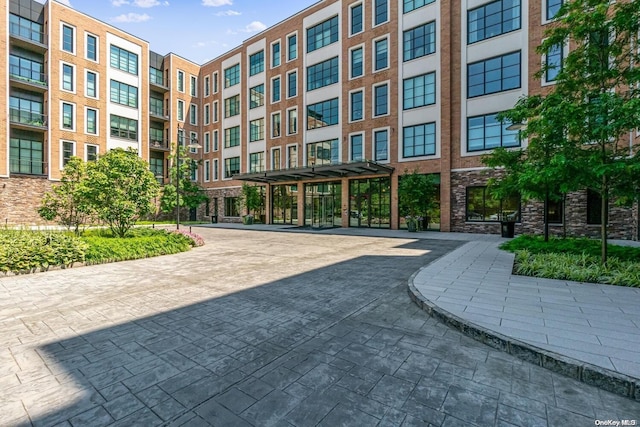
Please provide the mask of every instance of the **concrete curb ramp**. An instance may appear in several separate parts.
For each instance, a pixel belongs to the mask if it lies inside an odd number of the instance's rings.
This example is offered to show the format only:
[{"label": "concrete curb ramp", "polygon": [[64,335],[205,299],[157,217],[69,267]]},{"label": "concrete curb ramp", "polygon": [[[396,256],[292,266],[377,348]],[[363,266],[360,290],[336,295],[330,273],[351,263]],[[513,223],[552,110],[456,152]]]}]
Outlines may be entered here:
[{"label": "concrete curb ramp", "polygon": [[466,244],[413,274],[409,281],[408,291],[411,298],[420,308],[443,323],[491,347],[508,353],[523,360],[607,391],[640,401],[640,356],[636,347],[640,345],[640,289],[552,280],[511,275],[514,255],[498,250],[498,243],[475,241]]}]

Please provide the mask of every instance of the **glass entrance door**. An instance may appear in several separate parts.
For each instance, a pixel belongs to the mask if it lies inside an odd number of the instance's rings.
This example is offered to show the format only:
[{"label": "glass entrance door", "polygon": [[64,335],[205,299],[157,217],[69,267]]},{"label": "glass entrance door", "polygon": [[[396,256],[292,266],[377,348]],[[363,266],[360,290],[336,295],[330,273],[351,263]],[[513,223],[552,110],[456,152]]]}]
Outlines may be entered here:
[{"label": "glass entrance door", "polygon": [[349,227],[390,228],[390,208],[391,204],[390,195],[390,178],[389,177],[378,178],[355,180],[350,181],[350,200]]},{"label": "glass entrance door", "polygon": [[314,183],[305,185],[305,225],[316,228],[341,227],[341,183]]}]

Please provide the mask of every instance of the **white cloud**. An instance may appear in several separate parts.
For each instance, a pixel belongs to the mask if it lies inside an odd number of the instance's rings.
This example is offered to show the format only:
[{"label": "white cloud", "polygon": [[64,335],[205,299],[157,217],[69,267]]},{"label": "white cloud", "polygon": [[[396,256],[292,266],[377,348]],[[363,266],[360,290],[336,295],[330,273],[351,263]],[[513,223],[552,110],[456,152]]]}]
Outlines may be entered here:
[{"label": "white cloud", "polygon": [[128,0],[111,0],[112,5],[115,7],[121,7],[119,6],[130,4]]},{"label": "white cloud", "polygon": [[152,18],[146,14],[129,13],[127,14],[123,14],[113,18],[113,22],[124,23],[135,23],[144,22],[149,20]]},{"label": "white cloud", "polygon": [[134,0],[134,5],[141,8],[149,8],[153,7],[161,5],[159,4],[161,3],[157,0]]},{"label": "white cloud", "polygon": [[230,5],[229,6],[233,4],[232,0],[202,0],[202,6],[213,7],[218,7],[226,5]]},{"label": "white cloud", "polygon": [[251,33],[255,32],[259,32],[264,30],[268,27],[263,23],[258,21],[253,21],[242,30],[244,32]]},{"label": "white cloud", "polygon": [[228,11],[223,11],[216,13],[216,16],[240,16],[241,14],[241,12],[233,10],[226,10]]}]

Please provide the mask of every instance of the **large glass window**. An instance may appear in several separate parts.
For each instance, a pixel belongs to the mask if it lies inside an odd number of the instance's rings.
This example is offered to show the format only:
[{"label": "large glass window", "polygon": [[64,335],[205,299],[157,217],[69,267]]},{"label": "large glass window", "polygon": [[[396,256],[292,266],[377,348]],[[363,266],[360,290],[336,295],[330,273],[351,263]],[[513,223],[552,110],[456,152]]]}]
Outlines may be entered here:
[{"label": "large glass window", "polygon": [[197,112],[197,105],[193,104],[190,105],[189,114],[190,119],[189,121],[191,125],[197,125],[197,117],[198,113]]},{"label": "large glass window", "polygon": [[[224,217],[238,217],[240,216],[238,208],[239,197],[224,197]],[[232,175],[227,176],[230,178]],[[226,172],[225,170],[225,178],[226,176]],[[238,161],[239,163],[239,158]],[[225,165],[226,167],[226,162]]]},{"label": "large glass window", "polygon": [[73,142],[67,141],[63,141],[62,144],[62,166],[64,167],[75,154],[75,145]]},{"label": "large glass window", "polygon": [[204,124],[205,125],[211,124],[210,123],[210,104],[204,104],[203,114]]},{"label": "large glass window", "polygon": [[136,120],[118,116],[116,115],[111,115],[110,120],[110,133],[112,137],[115,137],[127,139],[134,141],[138,141],[138,121]]},{"label": "large glass window", "polygon": [[62,25],[62,50],[71,53],[75,53],[75,39],[74,41],[75,32],[74,28],[67,25]]},{"label": "large glass window", "polygon": [[350,120],[355,121],[362,120],[363,118],[364,105],[363,104],[363,92],[362,90],[353,92],[350,95]]},{"label": "large glass window", "polygon": [[521,54],[519,51],[469,64],[467,65],[468,87],[468,98],[519,88],[521,87]]},{"label": "large glass window", "polygon": [[287,42],[288,46],[287,57],[288,60],[293,60],[297,58],[297,36],[298,35],[294,34],[287,37]]},{"label": "large glass window", "polygon": [[288,80],[287,97],[289,98],[297,96],[297,73],[298,72],[294,71],[288,74]]},{"label": "large glass window", "polygon": [[356,34],[362,32],[364,28],[363,25],[363,4],[357,4],[357,5],[350,7],[350,35]]},{"label": "large glass window", "polygon": [[297,145],[287,146],[287,168],[291,169],[294,168],[298,168],[298,164]]},{"label": "large glass window", "polygon": [[224,139],[225,148],[235,147],[240,145],[240,127],[238,126],[225,129],[225,141]]},{"label": "large glass window", "polygon": [[225,99],[225,118],[231,117],[240,114],[240,99],[239,95],[236,95]]},{"label": "large glass window", "polygon": [[376,86],[374,88],[374,116],[379,116],[388,114],[389,110],[388,109],[389,102],[388,101],[388,87],[387,83],[382,85]]},{"label": "large glass window", "polygon": [[406,79],[403,82],[403,109],[405,110],[435,104],[435,72],[426,74]]},{"label": "large glass window", "polygon": [[351,78],[355,78],[363,75],[364,71],[363,62],[363,48],[361,47],[351,50],[350,53],[351,77]]},{"label": "large glass window", "polygon": [[74,105],[69,103],[62,103],[62,128],[68,130],[73,130],[75,126],[75,118]]},{"label": "large glass window", "polygon": [[[602,224],[602,198],[600,194],[593,190],[587,188],[587,224]],[[607,211],[608,213],[608,206]]]},{"label": "large glass window", "polygon": [[557,14],[559,10],[563,3],[563,0],[546,0],[546,19],[548,20],[552,20]]},{"label": "large glass window", "polygon": [[297,132],[297,109],[293,108],[295,109],[288,110],[287,113],[287,131],[289,135],[298,133]]},{"label": "large glass window", "polygon": [[521,23],[520,0],[498,0],[467,11],[468,29],[468,42],[469,44],[493,37],[516,30],[520,29]]},{"label": "large glass window", "polygon": [[250,76],[255,75],[264,71],[264,51],[261,51],[254,54],[250,55],[249,60],[250,70]]},{"label": "large glass window", "polygon": [[359,161],[363,160],[363,135],[361,134],[350,135],[350,161]]},{"label": "large glass window", "polygon": [[44,86],[46,85],[46,78],[44,72],[44,64],[40,62],[35,61],[12,54],[10,56],[10,77],[24,80]]},{"label": "large glass window", "polygon": [[[98,155],[99,149],[98,145],[88,144],[86,146],[85,144],[86,161],[89,162],[94,162],[98,160]],[[153,152],[151,152],[150,160],[152,160],[154,155],[158,154],[162,155],[161,153]],[[161,171],[160,177],[161,176],[163,176]],[[153,174],[157,176],[155,173]]]},{"label": "large glass window", "polygon": [[436,0],[404,0],[403,5],[403,13],[407,13],[431,3],[432,3]]},{"label": "large glass window", "polygon": [[249,158],[249,172],[254,173],[265,172],[265,159],[264,152],[257,152],[255,153],[250,153]]},{"label": "large glass window", "polygon": [[307,91],[311,91],[320,88],[337,83],[339,79],[339,61],[337,56],[335,57],[314,65],[307,67]]},{"label": "large glass window", "polygon": [[307,53],[311,52],[338,41],[339,36],[338,15],[308,29],[307,30]]},{"label": "large glass window", "polygon": [[225,173],[224,177],[226,178],[230,178],[234,175],[236,175],[240,173],[240,157],[231,157],[233,158],[229,158],[225,159]]},{"label": "large glass window", "polygon": [[86,132],[89,134],[97,134],[97,110],[88,108],[86,111]]},{"label": "large glass window", "polygon": [[436,33],[435,32],[435,22],[431,22],[403,32],[403,61],[409,61],[435,52]]},{"label": "large glass window", "polygon": [[466,221],[501,221],[505,216],[520,221],[520,197],[516,195],[504,200],[495,199],[488,191],[487,187],[480,186],[466,188]]},{"label": "large glass window", "polygon": [[379,25],[388,21],[389,20],[388,13],[389,15],[388,6],[388,0],[374,0],[374,24]]},{"label": "large glass window", "polygon": [[10,23],[10,33],[17,36],[41,43],[44,41],[44,37],[43,26],[38,23],[19,16],[18,15],[10,14],[9,25]]},{"label": "large glass window", "polygon": [[389,160],[388,153],[388,130],[380,130],[374,132],[374,143],[375,157],[375,161],[385,161]]},{"label": "large glass window", "polygon": [[281,97],[281,81],[280,77],[275,77],[277,78],[272,79],[272,86],[271,90],[272,94],[272,102],[276,102],[280,101]]},{"label": "large glass window", "polygon": [[138,104],[138,88],[115,80],[111,80],[110,85],[110,100],[115,103],[135,108],[137,108]]},{"label": "large glass window", "polygon": [[163,71],[159,69],[152,67],[150,67],[150,83],[155,84],[161,86],[165,86]]},{"label": "large glass window", "polygon": [[339,105],[338,98],[333,99],[310,105],[307,108],[307,129],[314,129],[326,126],[335,125],[339,123]]},{"label": "large glass window", "polygon": [[250,121],[250,142],[260,141],[264,139],[264,131],[265,127],[264,122],[264,118],[254,120]]},{"label": "large glass window", "polygon": [[388,59],[388,41],[385,37],[385,39],[375,41],[374,45],[375,47],[375,69],[376,71],[384,69],[389,66]]},{"label": "large glass window", "polygon": [[42,99],[37,100],[21,98],[14,96],[10,96],[10,121],[14,123],[22,123],[30,125],[42,127],[46,126],[46,120],[43,113],[44,109],[44,105]]},{"label": "large glass window", "polygon": [[62,64],[62,89],[68,91],[74,91],[74,66],[67,64]]},{"label": "large glass window", "polygon": [[185,75],[183,71],[179,70],[177,72],[177,90],[181,92],[184,92],[185,88]]},{"label": "large glass window", "polygon": [[122,71],[137,75],[138,73],[138,55],[113,45],[111,45],[110,50],[110,63],[111,67],[116,68]]},{"label": "large glass window", "polygon": [[197,77],[193,76],[190,76],[190,96],[195,97],[197,97]]},{"label": "large glass window", "polygon": [[97,98],[97,77],[96,73],[88,71],[86,73],[86,96],[88,97]]},{"label": "large glass window", "polygon": [[20,174],[42,175],[46,173],[45,168],[43,148],[43,142],[38,139],[43,137],[29,132],[20,132],[18,130],[14,136],[12,130],[12,135],[10,139],[10,172]]},{"label": "large glass window", "polygon": [[223,87],[227,88],[231,87],[240,83],[240,64],[236,64],[224,70],[225,83]]},{"label": "large glass window", "polygon": [[185,104],[183,100],[178,100],[177,103],[177,120],[182,121],[184,121],[185,113]]},{"label": "large glass window", "polygon": [[421,156],[434,155],[436,151],[436,128],[435,123],[427,123],[418,125],[403,127],[403,143],[402,150],[404,158],[417,157]]},{"label": "large glass window", "polygon": [[272,67],[277,67],[280,65],[281,61],[281,51],[280,42],[277,42],[272,45],[271,54],[272,52]]},{"label": "large glass window", "polygon": [[339,143],[338,139],[329,140],[307,144],[307,167],[313,166],[335,164],[339,162]]},{"label": "large glass window", "polygon": [[547,52],[545,58],[545,63],[546,67],[545,72],[545,80],[548,82],[555,81],[557,77],[563,66],[564,52],[564,46],[561,44],[556,44],[551,47]]},{"label": "large glass window", "polygon": [[[261,84],[250,88],[250,109],[256,108],[264,105],[264,84]],[[232,114],[225,116],[228,117],[234,115],[239,114],[239,96],[238,99],[238,105],[236,110],[234,110],[237,114]],[[228,100],[232,99],[237,97],[231,97],[233,98],[228,98]]]},{"label": "large glass window", "polygon": [[94,61],[97,61],[97,52],[98,47],[97,42],[97,37],[93,36],[94,35],[87,34],[86,39],[86,55],[87,59]]},{"label": "large glass window", "polygon": [[520,145],[518,134],[516,130],[511,131],[506,129],[511,123],[500,123],[494,114],[480,116],[472,117],[467,118],[467,151],[478,151],[491,149],[499,147],[516,147]]},{"label": "large glass window", "polygon": [[281,113],[278,112],[271,115],[271,136],[274,137],[279,137],[281,134]]}]

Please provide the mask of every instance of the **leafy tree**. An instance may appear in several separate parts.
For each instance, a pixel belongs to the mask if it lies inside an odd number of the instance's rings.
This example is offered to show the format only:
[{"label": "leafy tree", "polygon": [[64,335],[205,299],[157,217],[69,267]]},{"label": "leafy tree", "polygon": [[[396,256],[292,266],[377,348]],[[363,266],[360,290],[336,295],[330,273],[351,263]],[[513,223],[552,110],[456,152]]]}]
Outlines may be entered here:
[{"label": "leafy tree", "polygon": [[[638,169],[639,156],[631,157],[636,151],[632,137],[628,142],[622,138],[640,126],[640,70],[637,65],[640,59],[637,42],[640,25],[640,1],[610,2],[606,0],[572,0],[564,3],[556,16],[556,20],[545,33],[545,39],[537,50],[540,55],[569,43],[571,47],[557,76],[556,84],[545,94],[539,96],[532,101],[520,101],[521,111],[515,114],[525,121],[525,133],[530,137],[529,150],[537,149],[536,145],[547,145],[550,164],[542,169],[545,175],[555,176],[563,164],[572,164],[581,174],[576,177],[580,184],[597,192],[601,197],[602,224],[601,229],[601,261],[607,263],[607,217],[609,201],[614,197],[619,201],[634,199],[637,194],[637,176],[632,172]],[[566,188],[572,189],[574,182],[565,182]],[[538,76],[547,71],[549,66],[544,65]]]},{"label": "leafy tree", "polygon": [[97,161],[88,164],[87,169],[86,192],[88,201],[95,209],[98,217],[108,224],[113,233],[123,238],[139,218],[154,212],[155,208],[153,200],[157,195],[159,190],[159,185],[149,167],[147,162],[138,157],[137,152],[131,149],[125,150],[118,148],[108,152]]},{"label": "leafy tree", "polygon": [[[178,183],[180,191],[180,196],[179,203],[180,207],[195,208],[208,201],[208,199],[203,189],[196,183],[191,180],[191,174],[194,166],[194,162],[191,158],[187,156],[186,148],[180,146],[180,164],[177,168],[173,167],[170,172],[172,183],[165,185],[162,190],[160,205],[161,210],[166,213],[175,210],[178,200],[176,192],[176,174],[179,178]],[[172,156],[174,166],[176,164],[176,156]]]},{"label": "leafy tree", "polygon": [[64,167],[60,184],[54,185],[52,189],[45,194],[38,211],[39,215],[44,219],[51,221],[56,220],[63,225],[69,230],[73,229],[74,233],[78,235],[82,225],[87,223],[93,212],[93,207],[87,202],[85,182],[87,174],[86,163],[77,157],[72,157]]},{"label": "leafy tree", "polygon": [[251,185],[243,182],[241,193],[242,191],[241,206],[247,208],[247,214],[250,215],[254,214],[263,204],[263,199],[260,191],[260,187],[256,185]]},{"label": "leafy tree", "polygon": [[398,190],[399,204],[401,211],[401,215],[407,215],[413,218],[420,216],[426,217],[429,211],[434,205],[437,192],[437,186],[430,175],[421,174],[416,171],[410,172],[406,171],[399,179]]}]

